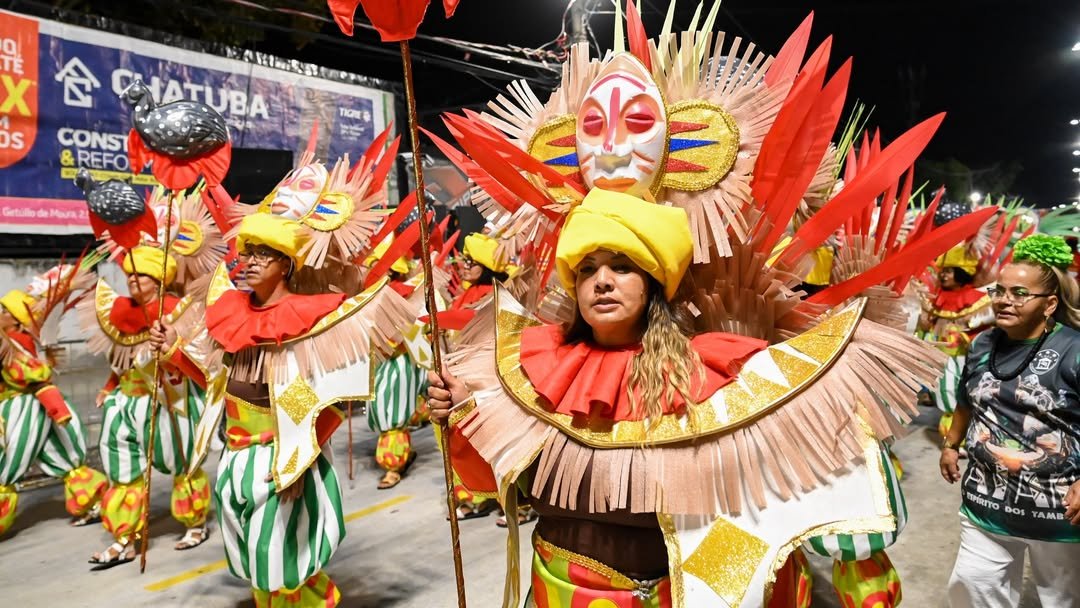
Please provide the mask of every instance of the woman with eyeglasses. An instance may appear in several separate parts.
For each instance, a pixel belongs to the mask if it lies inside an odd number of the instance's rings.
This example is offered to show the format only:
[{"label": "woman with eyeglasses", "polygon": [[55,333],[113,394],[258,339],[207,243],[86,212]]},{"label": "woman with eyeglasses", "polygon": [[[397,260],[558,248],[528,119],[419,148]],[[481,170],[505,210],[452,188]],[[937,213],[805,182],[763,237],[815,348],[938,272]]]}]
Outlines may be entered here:
[{"label": "woman with eyeglasses", "polygon": [[[313,236],[303,223],[262,211],[246,216],[236,229],[236,248],[244,265],[245,290],[233,284],[223,263],[212,277],[207,300],[206,327],[223,359],[223,369],[211,378],[208,409],[197,432],[195,466],[206,456],[210,439],[223,418],[227,445],[220,459],[214,491],[225,550],[231,573],[250,582],[255,606],[277,608],[339,605],[340,592],[324,570],[345,535],[340,486],[326,446],[344,416],[337,403],[371,398],[376,360],[391,354],[417,310],[382,281],[357,295],[338,292],[304,293],[301,271],[338,273],[338,269],[315,265],[308,254]],[[162,327],[155,339],[162,349],[171,341],[168,327]],[[348,249],[336,257],[352,259],[362,252]]]},{"label": "woman with eyeglasses", "polygon": [[[941,450],[940,472],[948,483],[961,482],[961,544],[947,592],[953,608],[1019,606],[1027,553],[1039,599],[1044,608],[1080,605],[1080,457],[1080,315],[1080,289],[1066,270],[1073,259],[1071,250],[1062,238],[1034,234],[1015,245],[1014,262],[1002,268],[997,284],[988,290],[996,316],[996,328],[979,336],[972,346],[961,379],[955,418]],[[965,438],[971,462],[962,476],[958,467],[958,446]]]}]

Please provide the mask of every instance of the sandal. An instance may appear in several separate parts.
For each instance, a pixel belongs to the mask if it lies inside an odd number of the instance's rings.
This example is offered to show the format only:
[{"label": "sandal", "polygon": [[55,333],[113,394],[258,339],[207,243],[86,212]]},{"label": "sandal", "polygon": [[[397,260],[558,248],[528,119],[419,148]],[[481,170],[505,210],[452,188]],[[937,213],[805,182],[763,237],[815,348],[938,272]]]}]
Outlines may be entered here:
[{"label": "sandal", "polygon": [[[518,525],[520,526],[538,519],[538,513],[531,508],[527,507],[518,510]],[[508,523],[505,515],[496,520],[496,525],[501,528],[508,528]]]},{"label": "sandal", "polygon": [[[479,518],[488,516],[498,508],[497,501],[489,499],[487,499],[477,504],[466,502],[462,502],[456,507],[457,519],[460,521]],[[450,517],[447,517],[448,522]]]},{"label": "sandal", "polygon": [[389,489],[399,484],[408,470],[417,458],[417,453],[412,451],[400,471],[387,471],[377,486],[377,490],[382,490]]},{"label": "sandal", "polygon": [[180,551],[189,550],[202,544],[208,540],[210,534],[207,526],[188,528],[185,532],[184,536],[178,541],[174,547],[175,550]]},{"label": "sandal", "polygon": [[129,540],[125,543],[117,542],[112,543],[104,552],[94,554],[87,563],[94,564],[90,571],[100,571],[109,569],[119,565],[128,563],[134,561],[137,553],[135,542]]},{"label": "sandal", "polygon": [[101,521],[101,516],[100,503],[98,503],[86,513],[80,517],[73,518],[69,523],[70,526],[75,527],[83,527],[92,524],[97,523]]}]

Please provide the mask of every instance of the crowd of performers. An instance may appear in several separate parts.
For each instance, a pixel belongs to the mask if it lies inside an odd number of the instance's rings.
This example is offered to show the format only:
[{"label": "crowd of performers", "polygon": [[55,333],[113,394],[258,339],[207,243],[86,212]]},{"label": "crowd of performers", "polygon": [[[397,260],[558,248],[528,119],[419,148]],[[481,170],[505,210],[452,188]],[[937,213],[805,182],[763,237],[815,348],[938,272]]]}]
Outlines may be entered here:
[{"label": "crowd of performers", "polygon": [[[335,606],[342,596],[325,568],[345,537],[341,485],[326,447],[354,404],[364,401],[384,491],[399,484],[416,458],[409,432],[428,418],[447,427],[457,519],[472,519],[500,509],[508,532],[505,607],[610,606],[619,608],[810,605],[810,555],[833,559],[833,584],[844,606],[895,606],[901,602],[901,579],[886,553],[908,522],[899,462],[889,450],[924,399],[942,408],[942,476],[962,483],[961,550],[948,592],[954,606],[1016,606],[1027,550],[1043,607],[1069,606],[1080,593],[1075,565],[1080,541],[1080,351],[1074,254],[1063,238],[1038,233],[1037,220],[988,206],[976,209],[935,196],[925,208],[913,206],[913,164],[942,119],[934,116],[885,145],[879,134],[851,127],[835,142],[851,65],[830,75],[828,42],[806,57],[811,21],[802,24],[775,59],[712,30],[715,11],[697,29],[648,39],[631,1],[613,53],[592,59],[585,45],[572,48],[560,84],[546,103],[518,82],[487,113],[446,116],[455,143],[430,139],[476,183],[472,200],[489,224],[459,239],[435,225],[431,251],[419,248],[408,201],[388,213],[384,183],[397,146],[382,133],[356,163],[315,159],[317,128],[295,167],[259,205],[233,204],[210,161],[169,168],[203,173],[205,185],[152,192],[132,215],[114,213],[115,198],[87,198],[103,243],[97,253],[60,265],[0,299],[3,367],[0,400],[0,534],[16,517],[16,485],[32,465],[62,480],[73,526],[101,520],[110,539],[89,560],[99,570],[135,560],[146,533],[147,479],[172,479],[171,514],[186,528],[174,549],[189,550],[220,534],[231,573],[250,582],[256,607]],[[53,383],[57,323],[74,310],[91,351],[106,357],[111,372],[95,403],[102,411],[99,471],[87,465],[86,436],[78,416]],[[533,520],[530,589],[519,589],[521,527]],[[126,288],[95,279],[94,265],[116,263],[125,271]],[[433,369],[433,340],[447,357],[445,369]],[[218,449],[216,476],[203,467]],[[427,333],[432,313],[444,331]]]}]

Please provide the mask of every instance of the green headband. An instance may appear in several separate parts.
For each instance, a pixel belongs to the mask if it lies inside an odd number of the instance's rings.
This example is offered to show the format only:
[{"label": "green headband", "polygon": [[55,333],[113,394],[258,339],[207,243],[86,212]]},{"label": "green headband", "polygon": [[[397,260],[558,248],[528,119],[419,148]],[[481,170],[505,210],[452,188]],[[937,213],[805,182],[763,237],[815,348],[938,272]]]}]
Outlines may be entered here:
[{"label": "green headband", "polygon": [[1067,269],[1073,262],[1073,252],[1063,237],[1035,234],[1022,239],[1015,245],[1013,257],[1014,261],[1030,261],[1063,270]]}]

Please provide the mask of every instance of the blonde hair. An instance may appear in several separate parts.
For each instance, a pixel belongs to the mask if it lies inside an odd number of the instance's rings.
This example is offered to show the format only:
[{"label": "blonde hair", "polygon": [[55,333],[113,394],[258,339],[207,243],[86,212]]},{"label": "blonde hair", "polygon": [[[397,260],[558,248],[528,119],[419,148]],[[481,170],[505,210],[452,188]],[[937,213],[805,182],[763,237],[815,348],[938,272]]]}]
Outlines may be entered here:
[{"label": "blonde hair", "polygon": [[[685,313],[678,310],[665,299],[663,287],[656,281],[650,280],[647,308],[643,318],[644,330],[641,342],[642,350],[633,357],[628,388],[632,409],[650,421],[650,428],[658,424],[663,413],[663,404],[669,402],[677,392],[684,399],[691,425],[695,423],[695,402],[690,393],[693,378],[700,382],[704,382],[705,374],[699,355],[691,348],[690,335],[692,326]],[[579,342],[591,338],[591,329],[577,309],[574,321],[563,331],[567,343]]]},{"label": "blonde hair", "polygon": [[1055,321],[1080,331],[1080,289],[1075,278],[1066,271],[1031,260],[1024,260],[1014,263],[1026,265],[1039,271],[1039,281],[1042,286],[1051,291],[1057,296],[1058,304],[1053,316]]}]

